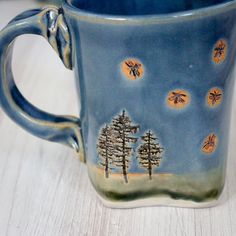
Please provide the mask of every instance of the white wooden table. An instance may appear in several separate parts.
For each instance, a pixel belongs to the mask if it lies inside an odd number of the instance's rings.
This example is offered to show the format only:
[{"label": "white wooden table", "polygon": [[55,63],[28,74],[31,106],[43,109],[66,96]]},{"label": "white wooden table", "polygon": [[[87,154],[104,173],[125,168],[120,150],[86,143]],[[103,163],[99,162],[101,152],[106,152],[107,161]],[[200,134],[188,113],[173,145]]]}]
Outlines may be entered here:
[{"label": "white wooden table", "polygon": [[[123,210],[106,209],[96,197],[88,178],[85,165],[79,162],[71,150],[59,145],[43,141],[30,135],[18,127],[0,110],[0,236],[8,235],[13,236],[33,236],[37,235],[64,236],[70,235],[83,236],[169,236],[211,236],[236,235],[236,97],[235,95],[233,112],[226,186],[224,190],[223,204],[209,209],[184,209],[161,207],[157,207]],[[73,73],[65,69],[57,56],[46,41],[36,36],[23,36],[17,40],[14,56],[14,71],[17,84],[25,96],[34,104],[45,110],[59,114],[78,114]],[[35,5],[33,2],[17,1],[0,1],[0,29],[16,14]]]}]

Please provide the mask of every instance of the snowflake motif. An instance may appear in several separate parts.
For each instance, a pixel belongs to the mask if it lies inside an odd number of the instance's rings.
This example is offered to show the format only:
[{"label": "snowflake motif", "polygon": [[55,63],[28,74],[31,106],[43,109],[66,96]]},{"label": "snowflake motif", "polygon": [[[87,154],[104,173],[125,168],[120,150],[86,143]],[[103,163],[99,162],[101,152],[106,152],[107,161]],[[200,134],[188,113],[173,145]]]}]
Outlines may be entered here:
[{"label": "snowflake motif", "polygon": [[224,61],[226,56],[227,50],[227,44],[224,40],[220,40],[216,43],[213,53],[213,59],[216,64],[218,64]]},{"label": "snowflake motif", "polygon": [[210,92],[209,99],[211,102],[212,106],[214,106],[220,99],[221,101],[222,94],[217,91],[214,90],[213,92]]},{"label": "snowflake motif", "polygon": [[132,61],[126,61],[125,63],[130,70],[130,75],[136,78],[141,76],[139,75],[141,74],[139,70],[141,66],[141,64],[139,63],[135,63]]},{"label": "snowflake motif", "polygon": [[213,88],[209,90],[207,97],[207,103],[209,107],[213,107],[213,108],[218,106],[222,102],[223,94],[222,90],[219,88]]},{"label": "snowflake motif", "polygon": [[210,153],[214,152],[215,149],[217,144],[217,136],[215,134],[211,134],[205,139],[202,149],[202,151],[206,153]]},{"label": "snowflake motif", "polygon": [[175,103],[173,104],[184,103],[186,102],[185,99],[187,96],[186,94],[176,92],[172,92],[172,97],[171,95],[168,99],[169,101],[173,101]]},{"label": "snowflake motif", "polygon": [[143,77],[143,74],[144,72],[142,63],[136,59],[131,59],[133,58],[125,60],[122,64],[122,71],[125,76],[129,79],[134,80],[136,80]]}]

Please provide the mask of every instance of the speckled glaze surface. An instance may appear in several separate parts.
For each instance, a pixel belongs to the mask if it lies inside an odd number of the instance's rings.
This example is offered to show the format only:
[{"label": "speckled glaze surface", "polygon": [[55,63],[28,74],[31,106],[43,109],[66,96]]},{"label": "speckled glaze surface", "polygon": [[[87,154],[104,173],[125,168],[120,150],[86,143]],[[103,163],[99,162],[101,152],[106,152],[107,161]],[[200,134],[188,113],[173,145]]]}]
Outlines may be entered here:
[{"label": "speckled glaze surface", "polygon": [[[29,11],[15,18],[0,34],[0,102],[2,107],[14,121],[33,134],[45,139],[62,143],[74,148],[87,165],[91,181],[98,195],[107,206],[116,207],[133,207],[151,205],[170,205],[184,207],[200,207],[211,206],[217,202],[224,188],[231,107],[234,82],[236,27],[236,2],[219,0],[195,1],[150,1],[145,3],[141,0],[121,1],[119,5],[105,0],[97,1],[74,0],[63,3],[61,8],[49,7],[45,9]],[[40,111],[25,100],[18,90],[14,83],[10,65],[12,42],[15,37],[25,33],[32,33],[44,36],[58,53],[67,68],[74,69],[76,76],[77,88],[81,103],[80,119],[68,116],[59,117]]]}]

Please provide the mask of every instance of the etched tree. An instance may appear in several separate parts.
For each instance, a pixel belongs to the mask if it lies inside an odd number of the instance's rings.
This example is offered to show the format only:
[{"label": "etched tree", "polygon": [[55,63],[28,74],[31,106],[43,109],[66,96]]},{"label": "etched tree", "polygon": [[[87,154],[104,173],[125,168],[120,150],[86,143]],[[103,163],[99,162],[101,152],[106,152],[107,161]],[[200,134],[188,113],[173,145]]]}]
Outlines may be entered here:
[{"label": "etched tree", "polygon": [[129,167],[130,159],[132,155],[133,151],[132,144],[136,143],[138,139],[138,138],[131,136],[136,133],[137,133],[139,129],[139,125],[133,125],[131,120],[124,110],[121,115],[120,115],[112,120],[112,128],[114,133],[115,139],[114,151],[114,155],[112,158],[112,162],[114,166],[122,168],[122,172],[124,177],[125,183],[128,183],[127,171]]},{"label": "etched tree", "polygon": [[137,153],[138,151],[138,155],[137,157],[139,160],[139,164],[143,167],[147,169],[149,173],[149,177],[150,181],[152,179],[152,175],[153,167],[158,167],[160,164],[162,157],[163,149],[157,141],[158,140],[151,131],[148,131],[145,135],[141,137],[141,138],[143,142],[139,147]]},{"label": "etched tree", "polygon": [[113,158],[114,152],[114,142],[112,138],[113,138],[113,132],[112,128],[107,125],[105,127],[101,129],[100,135],[98,139],[97,150],[98,153],[101,160],[100,165],[102,165],[104,168],[106,178],[110,177],[109,176],[109,170],[111,169],[110,166]]}]

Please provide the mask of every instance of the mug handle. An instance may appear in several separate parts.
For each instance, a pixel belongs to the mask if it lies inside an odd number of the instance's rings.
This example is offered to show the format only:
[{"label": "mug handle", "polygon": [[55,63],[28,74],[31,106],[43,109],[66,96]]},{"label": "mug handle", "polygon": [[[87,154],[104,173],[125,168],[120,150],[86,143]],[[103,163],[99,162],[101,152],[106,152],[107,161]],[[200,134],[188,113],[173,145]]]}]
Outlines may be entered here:
[{"label": "mug handle", "polygon": [[55,142],[58,142],[73,148],[79,156],[81,160],[85,161],[84,150],[81,129],[81,123],[79,118],[71,116],[58,116],[44,112],[34,106],[26,100],[20,92],[15,84],[11,66],[12,60],[13,42],[16,37],[25,34],[33,34],[40,35],[47,39],[48,41],[58,54],[66,67],[72,70],[71,43],[70,33],[62,9],[55,7],[48,7],[44,9],[37,9],[24,12],[13,19],[0,33],[0,105],[9,117],[20,126],[32,134],[43,139]]}]

